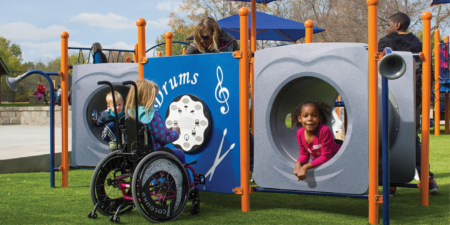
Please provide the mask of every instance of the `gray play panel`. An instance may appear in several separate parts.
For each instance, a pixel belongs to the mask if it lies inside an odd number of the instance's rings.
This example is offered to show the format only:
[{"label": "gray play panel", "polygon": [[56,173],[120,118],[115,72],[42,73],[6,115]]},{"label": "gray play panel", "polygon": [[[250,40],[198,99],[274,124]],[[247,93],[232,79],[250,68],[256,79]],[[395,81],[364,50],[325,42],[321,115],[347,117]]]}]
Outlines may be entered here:
[{"label": "gray play panel", "polygon": [[104,85],[102,86],[97,85],[98,81],[106,80],[114,84],[115,91],[120,92],[126,102],[128,88],[121,85],[122,82],[128,80],[138,80],[138,64],[132,63],[108,63],[106,64],[100,64],[78,65],[74,66],[73,70],[72,119],[72,158],[75,164],[79,166],[95,166],[104,156],[110,152],[108,144],[100,138],[102,129],[94,126],[92,119],[92,113],[95,109],[98,113],[106,109],[106,104],[105,97],[110,92],[110,88]]},{"label": "gray play panel", "polygon": [[[262,50],[255,52],[255,153],[254,178],[259,187],[294,190],[358,194],[366,192],[368,185],[368,94],[367,90],[368,84],[367,72],[368,62],[367,51],[364,44],[346,43],[319,43],[292,45]],[[339,93],[344,100],[348,118],[348,125],[345,141],[339,152],[329,161],[319,167],[309,170],[305,181],[298,181],[296,176],[292,172],[299,153],[296,135],[297,127],[287,128],[285,124],[286,115],[292,112],[299,103],[306,100],[318,100],[333,105]],[[389,129],[394,130],[399,129],[395,135],[391,134],[391,170],[391,182],[406,182],[411,180],[414,175],[414,108],[413,69],[411,53],[404,57],[408,64],[407,75],[390,83],[391,87],[391,115],[393,122]]]}]

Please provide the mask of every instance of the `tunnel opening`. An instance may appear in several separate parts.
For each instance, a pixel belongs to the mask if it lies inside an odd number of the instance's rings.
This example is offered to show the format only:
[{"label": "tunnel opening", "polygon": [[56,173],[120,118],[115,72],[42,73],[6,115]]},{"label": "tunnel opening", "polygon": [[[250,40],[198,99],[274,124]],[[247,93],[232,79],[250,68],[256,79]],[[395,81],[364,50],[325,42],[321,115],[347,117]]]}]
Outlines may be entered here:
[{"label": "tunnel opening", "polygon": [[[99,116],[102,111],[107,110],[106,95],[112,91],[108,86],[101,86],[95,91],[93,93],[92,97],[88,100],[89,102],[87,105],[86,113],[85,117],[90,130],[93,136],[97,138],[100,143],[107,145],[108,143],[102,139],[102,133],[103,127],[94,126],[96,125],[93,119],[93,115],[94,109]],[[113,85],[115,91],[119,92],[122,96],[125,105],[127,96],[129,89],[129,87],[118,85]]]}]

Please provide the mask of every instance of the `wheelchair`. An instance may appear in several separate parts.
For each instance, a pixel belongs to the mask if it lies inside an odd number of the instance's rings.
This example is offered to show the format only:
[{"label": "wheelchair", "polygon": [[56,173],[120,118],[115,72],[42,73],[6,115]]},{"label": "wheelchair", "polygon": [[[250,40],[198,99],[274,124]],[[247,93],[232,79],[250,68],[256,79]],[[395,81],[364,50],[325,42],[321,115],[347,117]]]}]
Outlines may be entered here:
[{"label": "wheelchair", "polygon": [[[196,161],[183,165],[171,149],[164,147],[157,149],[152,149],[152,138],[146,125],[139,123],[138,119],[126,118],[125,125],[119,126],[116,114],[117,142],[117,150],[111,152],[100,161],[94,171],[90,185],[91,198],[94,205],[93,211],[88,213],[89,218],[97,218],[97,211],[106,216],[110,216],[110,222],[120,222],[119,215],[130,211],[136,207],[141,215],[151,222],[162,222],[176,219],[185,209],[188,199],[192,199],[190,213],[194,215],[200,213],[200,201],[198,185],[206,183],[204,175],[196,173],[192,166]],[[114,89],[111,83],[107,81],[98,81],[99,85],[108,85],[114,94]],[[189,170],[193,177],[193,190],[191,187],[188,175]],[[132,81],[125,81],[123,85],[133,85],[137,91],[136,84]],[[135,103],[137,111],[137,92],[135,92]],[[112,95],[115,109],[116,103],[114,95]]]}]

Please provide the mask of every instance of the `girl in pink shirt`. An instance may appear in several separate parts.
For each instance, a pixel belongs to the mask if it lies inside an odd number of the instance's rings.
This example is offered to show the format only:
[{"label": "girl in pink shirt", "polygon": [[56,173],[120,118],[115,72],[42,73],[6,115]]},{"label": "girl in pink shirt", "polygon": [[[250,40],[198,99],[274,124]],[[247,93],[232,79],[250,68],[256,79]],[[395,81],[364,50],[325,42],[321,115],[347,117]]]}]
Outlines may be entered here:
[{"label": "girl in pink shirt", "polygon": [[299,145],[300,155],[295,165],[293,172],[298,178],[300,180],[306,179],[306,174],[307,170],[321,165],[331,159],[338,151],[341,145],[335,143],[332,131],[325,125],[328,119],[328,115],[330,115],[331,107],[322,102],[307,101],[307,102],[301,104],[295,109],[293,118],[297,118],[297,125],[301,126],[297,132],[297,138]]}]

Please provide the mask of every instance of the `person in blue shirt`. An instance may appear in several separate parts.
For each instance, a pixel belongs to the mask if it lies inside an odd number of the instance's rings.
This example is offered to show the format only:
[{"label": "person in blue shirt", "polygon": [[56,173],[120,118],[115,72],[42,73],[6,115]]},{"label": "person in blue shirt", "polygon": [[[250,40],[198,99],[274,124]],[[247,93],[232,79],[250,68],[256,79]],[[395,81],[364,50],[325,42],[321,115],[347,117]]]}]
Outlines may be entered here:
[{"label": "person in blue shirt", "polygon": [[107,63],[108,61],[105,54],[102,51],[102,47],[100,43],[97,42],[92,45],[92,49],[91,49],[93,56],[93,62],[94,64],[101,63]]},{"label": "person in blue shirt", "polygon": [[116,146],[117,142],[117,133],[115,121],[115,113],[118,113],[119,125],[123,125],[125,124],[124,101],[122,95],[116,91],[114,92],[116,101],[116,109],[114,109],[113,99],[112,96],[112,92],[108,93],[106,97],[107,107],[106,111],[102,111],[98,117],[94,119],[95,125],[99,127],[103,127],[102,134],[102,139],[107,142],[111,145]]}]

